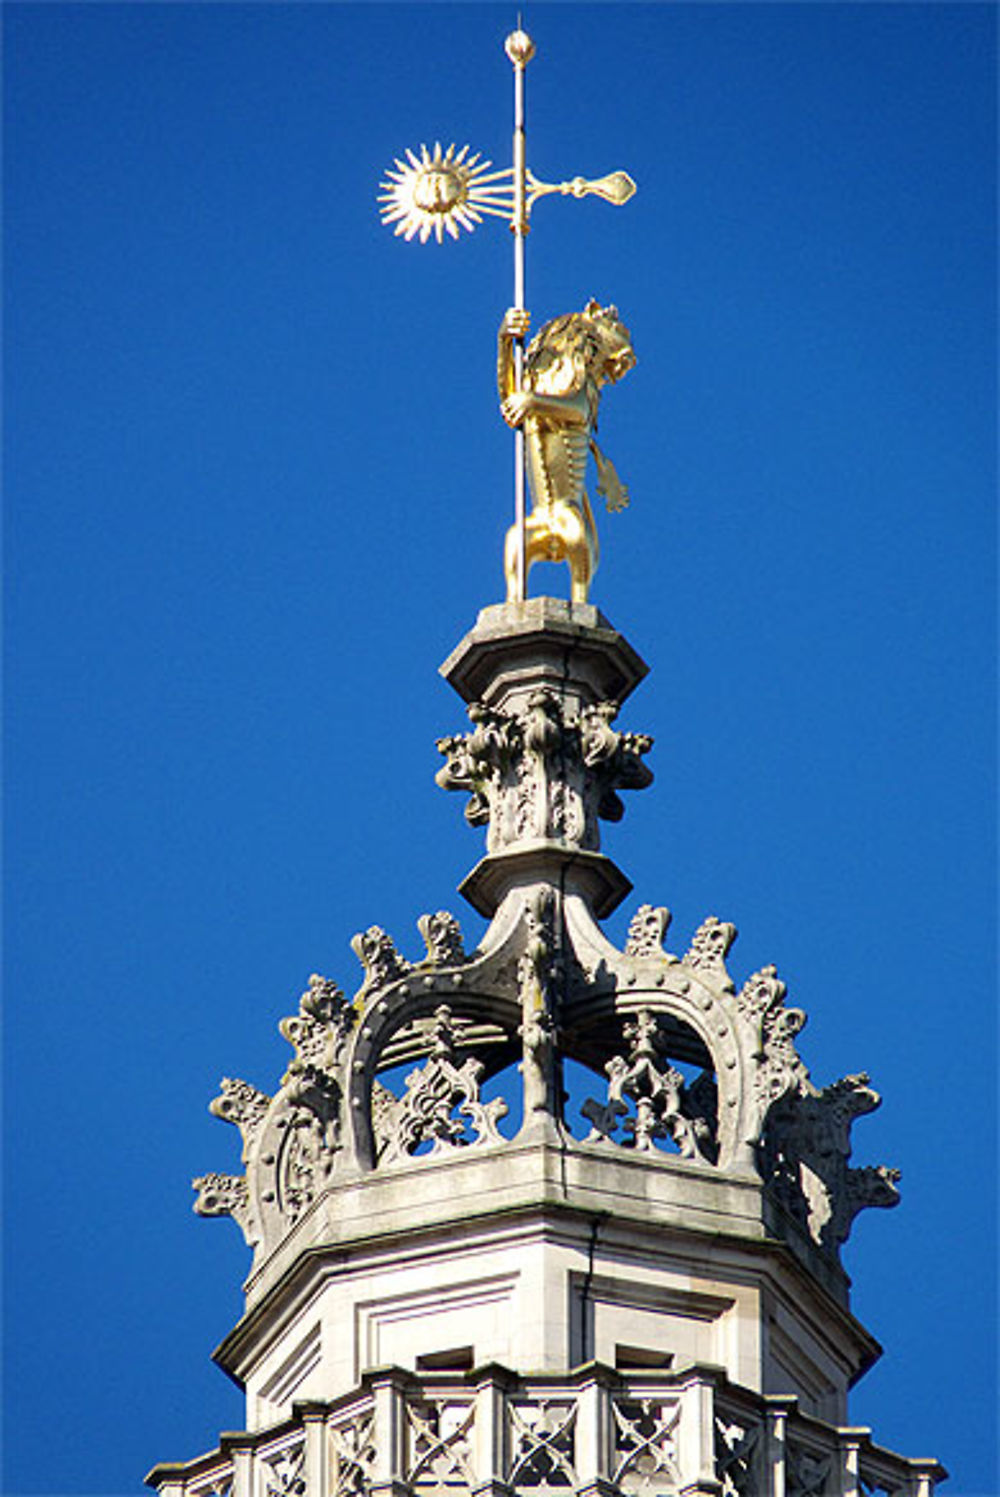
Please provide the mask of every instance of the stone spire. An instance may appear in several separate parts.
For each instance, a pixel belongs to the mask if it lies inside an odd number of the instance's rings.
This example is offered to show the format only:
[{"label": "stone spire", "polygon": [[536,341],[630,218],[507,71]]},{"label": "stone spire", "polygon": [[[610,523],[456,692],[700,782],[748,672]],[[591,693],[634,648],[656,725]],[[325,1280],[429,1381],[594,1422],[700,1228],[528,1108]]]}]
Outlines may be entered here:
[{"label": "stone spire", "polygon": [[[733,978],[727,965],[736,927],[709,915],[675,954],[666,948],[670,911],[641,903],[621,950],[608,941],[599,921],[628,895],[629,881],[600,850],[600,821],[622,817],[621,793],[648,785],[650,737],[617,727],[619,711],[647,667],[594,607],[544,598],[487,608],[441,669],[468,707],[471,731],[441,739],[439,784],[467,794],[466,819],[486,832],[486,851],[461,888],[489,924],[479,945],[468,951],[456,917],[442,911],[417,921],[425,950],[408,958],[377,925],[353,938],[363,975],[352,999],[328,978],[312,976],[297,1013],[279,1025],[295,1053],[273,1097],[244,1081],[225,1080],[211,1111],[240,1128],[244,1173],[196,1179],[198,1212],[234,1217],[253,1252],[245,1313],[215,1357],[247,1390],[247,1430],[200,1460],[150,1473],[163,1497],[261,1497],[295,1492],[314,1497],[399,1497],[451,1493],[725,1494],[729,1497],[860,1497],[865,1490],[930,1497],[940,1466],[887,1453],[847,1420],[847,1391],[880,1350],[851,1313],[840,1251],[861,1208],[896,1204],[895,1170],[851,1165],[851,1124],[880,1104],[864,1073],[817,1087],[796,1048],[806,1014],[789,1005],[773,965]],[[572,1067],[589,1082],[568,1106]]]}]

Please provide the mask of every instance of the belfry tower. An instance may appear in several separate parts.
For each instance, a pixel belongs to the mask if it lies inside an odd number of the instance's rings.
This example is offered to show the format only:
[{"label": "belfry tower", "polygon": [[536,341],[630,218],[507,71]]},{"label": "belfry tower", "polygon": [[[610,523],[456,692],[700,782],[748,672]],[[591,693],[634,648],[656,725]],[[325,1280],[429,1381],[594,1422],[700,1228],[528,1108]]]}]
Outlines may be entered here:
[{"label": "belfry tower", "polygon": [[[630,895],[630,881],[600,849],[600,821],[622,818],[622,794],[648,785],[651,737],[617,726],[622,707],[647,672],[641,657],[586,597],[598,550],[582,476],[601,391],[632,367],[631,341],[615,310],[594,304],[545,325],[527,348],[521,294],[500,332],[500,397],[534,501],[508,543],[508,601],[486,607],[441,669],[468,709],[469,730],[440,740],[440,786],[465,793],[467,821],[485,829],[485,852],[460,889],[488,925],[479,944],[468,950],[458,919],[443,910],[417,920],[424,952],[404,954],[377,925],[352,940],[364,977],[352,996],[318,975],[279,1029],[294,1053],[273,1095],[227,1078],[211,1111],[240,1129],[244,1172],[196,1179],[198,1212],[235,1218],[252,1252],[244,1314],[215,1357],[246,1389],[246,1428],[196,1460],[156,1466],[146,1481],[164,1497],[501,1497],[579,1493],[592,1497],[932,1497],[942,1467],[889,1452],[848,1420],[848,1391],[879,1356],[879,1346],[852,1314],[840,1251],[861,1208],[896,1204],[896,1171],[850,1164],[852,1123],[880,1103],[864,1073],[816,1086],[795,1046],[806,1015],[789,1005],[774,966],[730,971],[734,926],[711,915],[671,952],[667,908],[638,903],[623,950],[610,943],[600,923]],[[463,151],[416,155],[393,176],[392,217],[426,238],[478,209],[517,214],[546,189],[524,167],[523,120],[512,171],[485,178]],[[526,596],[526,572],[537,555],[570,563],[574,600]],[[621,174],[557,189],[625,200],[633,185]],[[614,509],[627,499],[610,463],[595,450],[601,491]],[[516,33],[507,46],[520,87],[530,52]]]}]

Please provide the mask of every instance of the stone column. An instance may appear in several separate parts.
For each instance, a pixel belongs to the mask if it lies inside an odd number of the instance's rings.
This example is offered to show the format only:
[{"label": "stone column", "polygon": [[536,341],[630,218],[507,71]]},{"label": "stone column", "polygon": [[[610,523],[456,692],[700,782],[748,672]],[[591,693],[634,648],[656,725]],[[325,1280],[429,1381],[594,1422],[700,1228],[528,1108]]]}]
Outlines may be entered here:
[{"label": "stone column", "polygon": [[712,1383],[695,1377],[682,1388],[681,1395],[681,1416],[678,1440],[679,1465],[682,1476],[681,1497],[722,1497],[722,1485],[716,1476],[714,1432],[714,1387]]},{"label": "stone column", "polygon": [[364,1378],[372,1390],[374,1402],[375,1457],[370,1488],[371,1497],[409,1497],[409,1489],[405,1481],[406,1438],[405,1388],[414,1382],[413,1376],[399,1368],[393,1367],[375,1370]]},{"label": "stone column", "polygon": [[787,1420],[795,1405],[795,1399],[784,1399],[768,1396],[766,1400],[766,1420],[764,1450],[764,1462],[766,1489],[770,1497],[786,1497],[787,1481]]},{"label": "stone column", "polygon": [[326,1418],[326,1408],[319,1404],[305,1404],[296,1406],[303,1423],[305,1438],[304,1469],[305,1490],[309,1497],[326,1497],[329,1489],[329,1476],[327,1455],[328,1449]]},{"label": "stone column", "polygon": [[476,1478],[475,1497],[514,1497],[504,1478],[508,1467],[506,1395],[515,1382],[514,1375],[504,1368],[493,1363],[475,1372],[476,1410],[474,1425],[474,1457]]},{"label": "stone column", "polygon": [[605,1368],[593,1364],[579,1385],[576,1437],[576,1467],[579,1483],[578,1491],[581,1497],[610,1497],[616,1491],[611,1482],[610,1426],[611,1422],[609,1375]]}]

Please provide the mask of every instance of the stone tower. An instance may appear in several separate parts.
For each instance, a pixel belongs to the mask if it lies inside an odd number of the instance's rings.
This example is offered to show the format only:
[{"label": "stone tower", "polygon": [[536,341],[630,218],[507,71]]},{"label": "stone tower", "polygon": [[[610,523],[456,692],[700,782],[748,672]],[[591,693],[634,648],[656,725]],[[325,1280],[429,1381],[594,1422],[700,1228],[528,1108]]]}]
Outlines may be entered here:
[{"label": "stone tower", "polygon": [[246,1427],[197,1460],[157,1466],[146,1480],[165,1497],[506,1497],[510,1494],[675,1497],[931,1497],[942,1467],[889,1452],[848,1421],[847,1392],[879,1355],[879,1346],[852,1314],[839,1252],[861,1208],[896,1204],[895,1170],[850,1164],[852,1123],[880,1103],[864,1073],[818,1088],[795,1048],[805,1015],[789,1005],[774,966],[732,977],[726,963],[736,929],[710,915],[680,956],[668,950],[669,911],[646,903],[635,909],[624,951],[610,944],[599,923],[629,895],[629,881],[600,849],[600,822],[623,816],[621,793],[648,785],[650,737],[617,727],[618,711],[647,671],[638,654],[592,605],[541,598],[487,607],[441,670],[468,707],[470,731],[440,740],[439,785],[466,793],[468,822],[485,828],[486,849],[461,891],[489,924],[478,947],[467,950],[457,918],[441,911],[418,920],[425,951],[411,959],[376,925],[353,939],[364,977],[352,998],[318,975],[280,1031],[295,1053],[273,1096],[244,1081],[225,1080],[211,1110],[242,1133],[244,1174],[200,1177],[196,1210],[234,1217],[253,1252],[244,1313],[215,1356],[246,1389]]}]

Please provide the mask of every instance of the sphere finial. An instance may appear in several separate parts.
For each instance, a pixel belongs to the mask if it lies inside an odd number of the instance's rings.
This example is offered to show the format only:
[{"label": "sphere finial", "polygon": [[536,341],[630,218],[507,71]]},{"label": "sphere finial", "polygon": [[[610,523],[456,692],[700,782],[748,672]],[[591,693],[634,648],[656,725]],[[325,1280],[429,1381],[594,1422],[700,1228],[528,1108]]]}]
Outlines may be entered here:
[{"label": "sphere finial", "polygon": [[509,59],[516,68],[523,69],[534,56],[536,51],[535,45],[532,39],[519,25],[515,31],[508,35],[504,43],[505,51]]}]

